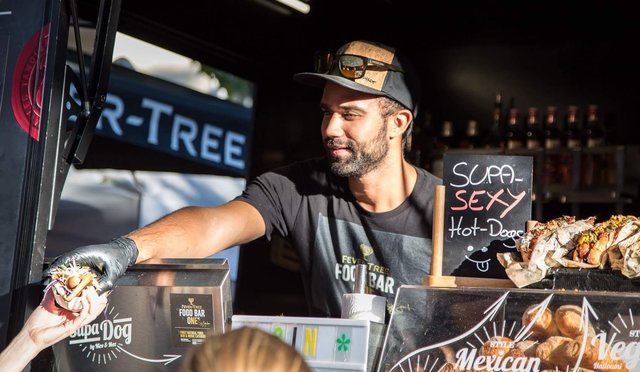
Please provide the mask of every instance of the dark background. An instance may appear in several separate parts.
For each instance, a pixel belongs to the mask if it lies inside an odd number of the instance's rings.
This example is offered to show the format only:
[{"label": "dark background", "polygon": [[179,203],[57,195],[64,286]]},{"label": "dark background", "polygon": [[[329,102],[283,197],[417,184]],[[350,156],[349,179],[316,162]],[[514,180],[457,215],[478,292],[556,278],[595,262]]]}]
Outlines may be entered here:
[{"label": "dark background", "polygon": [[[512,104],[523,112],[529,107],[558,106],[561,116],[568,105],[577,105],[584,110],[588,104],[598,104],[603,111],[609,143],[630,146],[640,143],[638,115],[639,83],[637,45],[640,28],[640,15],[631,9],[631,2],[603,1],[502,1],[314,0],[309,15],[290,12],[267,0],[235,0],[162,2],[146,0],[123,0],[119,30],[126,33],[253,81],[257,84],[254,141],[249,177],[285,163],[321,153],[319,127],[321,118],[317,103],[321,92],[292,82],[293,73],[311,70],[313,50],[333,50],[353,39],[375,40],[394,46],[409,56],[419,71],[423,93],[417,123],[423,123],[428,116],[437,128],[443,120],[452,120],[459,134],[469,119],[477,120],[483,130],[490,125],[494,93],[501,90],[506,105]],[[275,243],[254,242],[243,247],[235,306],[235,313],[305,315],[305,305],[290,248],[277,239]],[[170,170],[192,173],[211,173],[210,169],[164,155],[136,156],[141,150],[95,137],[85,167],[98,167]],[[81,16],[89,20],[95,17],[96,1],[88,0],[79,3]],[[583,212],[610,214],[611,205],[602,204]],[[625,213],[640,214],[638,202],[625,206]],[[629,176],[633,177],[638,167],[632,167]]]}]

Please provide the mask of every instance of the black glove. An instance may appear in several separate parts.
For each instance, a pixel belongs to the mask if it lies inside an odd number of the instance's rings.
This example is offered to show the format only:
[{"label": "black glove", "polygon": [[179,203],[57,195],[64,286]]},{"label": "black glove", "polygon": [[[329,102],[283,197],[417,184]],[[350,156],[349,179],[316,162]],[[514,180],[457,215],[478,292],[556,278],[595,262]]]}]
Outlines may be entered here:
[{"label": "black glove", "polygon": [[44,273],[45,277],[50,276],[51,270],[61,265],[67,265],[74,261],[78,266],[87,266],[94,270],[98,275],[98,288],[96,288],[97,293],[101,294],[113,288],[115,282],[119,277],[123,275],[127,268],[135,263],[138,255],[138,250],[136,244],[132,239],[125,237],[121,237],[104,244],[99,244],[80,247],[72,251],[63,254],[57,257]]}]

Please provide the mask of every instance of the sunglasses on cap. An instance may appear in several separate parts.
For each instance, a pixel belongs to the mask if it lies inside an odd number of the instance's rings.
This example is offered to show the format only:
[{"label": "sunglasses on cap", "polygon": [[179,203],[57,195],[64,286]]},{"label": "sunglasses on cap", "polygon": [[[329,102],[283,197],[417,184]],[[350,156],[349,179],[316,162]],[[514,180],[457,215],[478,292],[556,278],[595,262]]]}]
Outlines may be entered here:
[{"label": "sunglasses on cap", "polygon": [[347,54],[341,54],[337,55],[329,52],[315,52],[315,72],[324,74],[329,73],[337,61],[340,73],[344,77],[350,79],[358,79],[363,77],[368,67],[370,70],[387,70],[404,73],[402,69],[396,66],[373,59],[357,55]]}]

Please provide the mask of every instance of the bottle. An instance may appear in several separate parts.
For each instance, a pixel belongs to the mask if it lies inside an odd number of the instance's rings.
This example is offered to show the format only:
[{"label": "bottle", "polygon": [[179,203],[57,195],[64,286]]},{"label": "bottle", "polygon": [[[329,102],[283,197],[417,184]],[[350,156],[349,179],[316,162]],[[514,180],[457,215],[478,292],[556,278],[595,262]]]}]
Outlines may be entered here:
[{"label": "bottle", "polygon": [[545,151],[544,162],[544,184],[549,185],[559,183],[563,181],[565,167],[563,163],[567,160],[560,151],[562,144],[561,132],[557,118],[557,108],[554,106],[548,106],[544,118],[544,147]]},{"label": "bottle", "polygon": [[479,136],[479,130],[477,121],[473,120],[468,120],[467,125],[464,136],[460,139],[459,147],[463,149],[473,149],[479,147],[480,143]]},{"label": "bottle", "polygon": [[448,150],[453,148],[454,144],[454,130],[452,121],[444,120],[441,129],[436,142],[436,150],[432,162],[432,173],[438,177],[442,178],[443,174],[443,154],[447,152]]},{"label": "bottle", "polygon": [[[588,171],[592,170],[592,174],[587,176],[592,178],[593,183],[601,185],[611,186],[616,183],[616,165],[614,152],[606,151],[598,151],[590,154],[591,160]],[[585,139],[587,148],[596,148],[605,146],[607,144],[606,131],[601,115],[600,106],[592,104],[588,106],[585,124]]]},{"label": "bottle", "polygon": [[538,109],[534,107],[530,107],[528,110],[526,119],[525,124],[525,147],[528,149],[537,149],[542,148],[543,140],[542,131],[539,119]]},{"label": "bottle", "polygon": [[419,142],[418,151],[414,160],[419,164],[420,167],[424,167],[427,171],[431,171],[431,160],[434,155],[436,144],[436,132],[433,127],[431,113],[426,112],[420,126],[419,135],[416,139],[417,141],[419,137]]},{"label": "bottle", "polygon": [[407,139],[407,146],[405,150],[409,153],[406,155],[409,161],[413,164],[418,167],[422,167],[422,153],[423,141],[424,141],[422,133],[422,122],[414,121],[412,130],[410,134]]},{"label": "bottle", "polygon": [[436,146],[439,151],[445,152],[450,149],[454,147],[454,136],[455,138],[453,123],[452,121],[445,120],[442,125],[440,133],[437,140]]},{"label": "bottle", "polygon": [[561,182],[566,186],[574,186],[573,179],[574,157],[574,153],[580,149],[583,145],[583,138],[579,117],[579,107],[572,105],[567,108],[564,120],[563,143],[564,147],[569,151],[564,152],[562,161],[561,178]]},{"label": "bottle", "polygon": [[562,138],[561,134],[562,132],[559,126],[557,108],[554,106],[549,106],[546,111],[544,123],[544,149],[557,149],[562,147]]},{"label": "bottle", "polygon": [[429,171],[431,171],[431,160],[436,152],[437,130],[433,124],[431,113],[426,113],[423,124],[422,133],[423,142],[422,143],[423,147],[422,158],[422,165]]},{"label": "bottle", "polygon": [[605,142],[605,132],[600,119],[600,113],[599,106],[595,105],[589,105],[586,116],[584,130],[585,128],[585,139],[587,148],[593,148],[597,147],[604,146]]},{"label": "bottle", "polygon": [[524,148],[524,138],[519,117],[519,112],[517,108],[513,108],[509,110],[507,121],[507,126],[506,130],[505,139],[506,148],[510,150],[516,149],[520,149]]},{"label": "bottle", "polygon": [[505,145],[505,142],[503,134],[502,121],[502,92],[497,92],[494,98],[494,102],[492,119],[490,128],[485,138],[485,147],[489,148],[493,148],[504,149]]},{"label": "bottle", "polygon": [[580,124],[579,115],[579,110],[577,106],[569,106],[566,113],[564,127],[564,138],[563,142],[565,147],[569,149],[578,149],[583,146],[583,140],[582,129]]},{"label": "bottle", "polygon": [[[598,105],[589,105],[585,116],[584,125],[585,146],[588,150],[603,146],[605,141],[605,136],[604,131],[601,125],[599,109]],[[588,151],[583,154],[581,178],[582,185],[588,187],[596,185],[600,182],[601,176],[603,172],[602,155],[596,152]]]}]

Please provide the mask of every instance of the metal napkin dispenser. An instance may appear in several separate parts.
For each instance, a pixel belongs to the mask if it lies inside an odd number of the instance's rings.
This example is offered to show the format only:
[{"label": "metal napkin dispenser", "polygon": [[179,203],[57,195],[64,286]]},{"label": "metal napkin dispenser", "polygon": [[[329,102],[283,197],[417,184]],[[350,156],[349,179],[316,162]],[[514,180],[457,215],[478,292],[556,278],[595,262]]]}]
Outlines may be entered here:
[{"label": "metal napkin dispenser", "polygon": [[110,296],[106,310],[93,322],[81,328],[69,337],[53,346],[55,369],[61,371],[177,371],[189,348],[204,341],[207,335],[226,332],[231,326],[232,309],[229,265],[227,259],[163,259],[149,260],[131,267],[117,282]]}]

